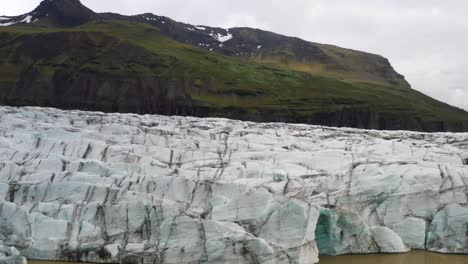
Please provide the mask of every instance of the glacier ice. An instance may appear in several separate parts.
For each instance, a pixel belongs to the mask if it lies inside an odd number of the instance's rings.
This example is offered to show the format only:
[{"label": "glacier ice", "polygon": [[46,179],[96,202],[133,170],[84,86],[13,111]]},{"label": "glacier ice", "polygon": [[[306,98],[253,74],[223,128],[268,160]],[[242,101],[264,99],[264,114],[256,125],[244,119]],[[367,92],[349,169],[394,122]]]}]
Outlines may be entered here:
[{"label": "glacier ice", "polygon": [[151,115],[113,114],[28,107],[20,108],[0,107],[0,244],[9,249],[16,248],[22,256],[32,259],[119,263],[318,263],[318,254],[338,255],[350,253],[403,252],[412,249],[424,249],[447,253],[468,253],[468,213],[467,196],[468,174],[468,134],[437,133],[433,134],[401,131],[379,131],[274,123],[258,123],[210,118],[172,117]]}]

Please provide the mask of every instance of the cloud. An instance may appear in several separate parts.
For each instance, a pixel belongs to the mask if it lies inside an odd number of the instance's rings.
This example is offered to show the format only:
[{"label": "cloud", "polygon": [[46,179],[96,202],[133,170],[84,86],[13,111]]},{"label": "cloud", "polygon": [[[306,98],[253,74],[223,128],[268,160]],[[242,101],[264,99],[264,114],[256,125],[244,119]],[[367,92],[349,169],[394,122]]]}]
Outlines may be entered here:
[{"label": "cloud", "polygon": [[[149,12],[170,17],[176,20],[194,24],[228,27],[239,26],[256,27],[316,42],[333,44],[349,48],[380,54],[390,59],[396,70],[406,76],[414,88],[445,102],[468,110],[468,64],[468,53],[464,51],[468,45],[468,21],[465,14],[468,9],[468,0],[450,0],[446,1],[434,0],[356,0],[352,1],[338,0],[251,0],[136,0],[81,0],[85,5],[98,12],[110,11],[126,14],[136,14]],[[38,0],[15,0],[1,5],[6,14],[17,14],[29,11],[41,1]]]}]

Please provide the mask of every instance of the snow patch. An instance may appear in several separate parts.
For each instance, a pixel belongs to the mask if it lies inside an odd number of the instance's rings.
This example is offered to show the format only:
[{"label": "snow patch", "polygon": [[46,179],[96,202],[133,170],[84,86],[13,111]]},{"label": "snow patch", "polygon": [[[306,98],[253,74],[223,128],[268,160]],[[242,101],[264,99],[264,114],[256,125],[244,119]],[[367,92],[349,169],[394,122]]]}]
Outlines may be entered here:
[{"label": "snow patch", "polygon": [[29,15],[27,16],[22,20],[19,22],[31,23],[32,19],[32,16]]},{"label": "snow patch", "polygon": [[10,26],[15,24],[19,22],[16,21],[9,21],[11,22],[4,23],[0,23],[0,26]]},{"label": "snow patch", "polygon": [[262,46],[263,45],[259,45],[258,44],[257,49],[260,49]]},{"label": "snow patch", "polygon": [[215,34],[212,31],[209,35],[213,37],[216,40],[222,43],[226,42],[232,39],[233,38],[232,34],[229,33],[229,31],[227,31],[227,35],[223,35],[219,33]]},{"label": "snow patch", "polygon": [[196,29],[201,30],[206,30],[206,27],[199,26],[195,26]]},{"label": "snow patch", "polygon": [[[36,18],[36,19],[33,20],[33,17],[30,15],[25,16],[22,20],[18,21],[11,21],[4,23],[0,23],[0,26],[10,26],[19,23],[34,23],[40,20]],[[0,21],[3,20],[7,20],[12,18],[0,17]]]}]

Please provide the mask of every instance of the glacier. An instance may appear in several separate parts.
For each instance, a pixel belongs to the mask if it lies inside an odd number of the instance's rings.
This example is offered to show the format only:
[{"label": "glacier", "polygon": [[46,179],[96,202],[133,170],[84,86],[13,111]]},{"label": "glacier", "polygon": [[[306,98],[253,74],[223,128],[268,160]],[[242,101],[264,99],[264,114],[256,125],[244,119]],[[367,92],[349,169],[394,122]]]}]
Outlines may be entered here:
[{"label": "glacier", "polygon": [[102,113],[30,107],[0,107],[0,263],[25,263],[23,259],[77,261],[107,263],[319,263],[319,254],[336,255],[352,253],[394,253],[422,249],[445,253],[468,254],[468,134],[365,130],[278,123],[258,123],[212,118]]}]

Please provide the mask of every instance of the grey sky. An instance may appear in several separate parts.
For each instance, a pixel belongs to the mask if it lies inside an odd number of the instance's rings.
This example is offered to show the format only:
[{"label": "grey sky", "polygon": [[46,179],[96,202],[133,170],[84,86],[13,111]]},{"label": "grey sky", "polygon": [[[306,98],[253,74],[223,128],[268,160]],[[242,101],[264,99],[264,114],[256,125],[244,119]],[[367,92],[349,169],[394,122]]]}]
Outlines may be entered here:
[{"label": "grey sky", "polygon": [[[466,16],[468,1],[464,0],[352,0],[233,0],[82,0],[82,3],[97,12],[116,12],[124,14],[137,14],[149,12],[170,17],[176,20],[193,24],[227,27],[238,26],[256,27],[316,42],[332,44],[340,46],[379,54],[389,58],[395,69],[406,77],[414,88],[438,99],[468,110],[468,44],[468,20]],[[15,15],[32,10],[41,0],[4,1],[0,6],[0,15]]]}]

